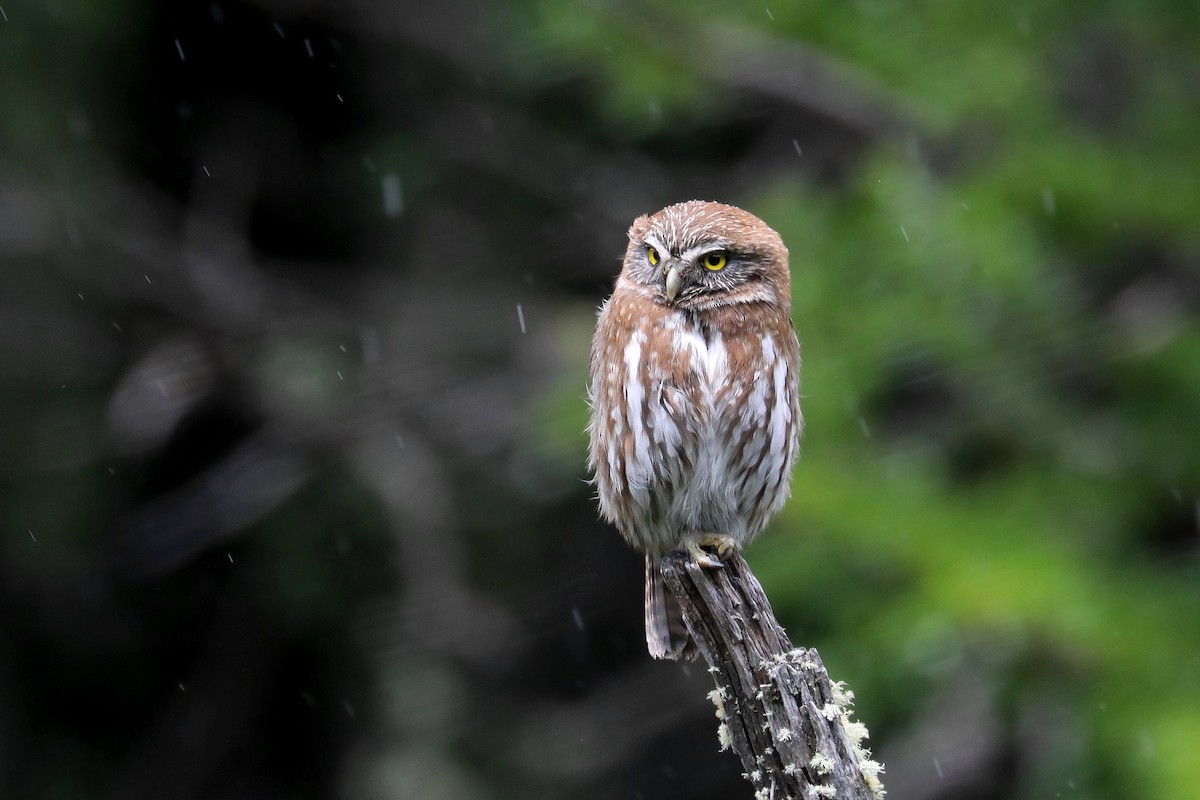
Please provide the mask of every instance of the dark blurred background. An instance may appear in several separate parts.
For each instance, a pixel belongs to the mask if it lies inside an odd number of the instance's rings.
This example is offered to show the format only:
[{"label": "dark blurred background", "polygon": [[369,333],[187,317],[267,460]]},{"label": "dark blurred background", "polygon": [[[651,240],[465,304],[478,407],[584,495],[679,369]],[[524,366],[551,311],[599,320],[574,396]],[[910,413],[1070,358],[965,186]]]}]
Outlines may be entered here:
[{"label": "dark blurred background", "polygon": [[849,682],[893,798],[1194,798],[1200,775],[1200,315],[1200,54],[1194,3],[812,3],[296,0],[57,0],[0,5],[0,797],[9,798],[749,798],[734,756],[720,752],[703,667],[650,662],[641,637],[641,559],[598,521],[583,466],[587,343],[634,216],[686,198],[718,199],[748,207],[779,230],[791,247],[808,432],[790,506],[747,554],[796,643],[819,648],[834,678]]}]

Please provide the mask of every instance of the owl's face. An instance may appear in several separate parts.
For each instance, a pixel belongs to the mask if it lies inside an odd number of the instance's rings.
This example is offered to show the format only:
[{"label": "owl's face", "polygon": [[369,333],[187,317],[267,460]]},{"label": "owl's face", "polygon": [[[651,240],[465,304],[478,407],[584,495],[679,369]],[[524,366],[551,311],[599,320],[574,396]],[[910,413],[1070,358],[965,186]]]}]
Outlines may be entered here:
[{"label": "owl's face", "polygon": [[667,207],[652,215],[637,218],[629,231],[629,244],[624,261],[623,275],[660,304],[692,310],[698,310],[736,303],[766,302],[790,308],[790,279],[786,248],[777,233],[755,216],[735,207],[712,202],[690,201]]}]

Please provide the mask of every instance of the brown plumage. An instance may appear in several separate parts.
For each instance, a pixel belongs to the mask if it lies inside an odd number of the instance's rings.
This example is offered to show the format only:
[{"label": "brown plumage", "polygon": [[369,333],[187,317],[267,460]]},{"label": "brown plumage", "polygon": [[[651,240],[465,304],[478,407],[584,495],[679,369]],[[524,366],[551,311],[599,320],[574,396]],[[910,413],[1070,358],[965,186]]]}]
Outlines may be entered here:
[{"label": "brown plumage", "polygon": [[657,561],[668,552],[685,549],[705,567],[721,565],[705,548],[715,548],[718,556],[740,548],[761,531],[786,500],[802,427],[798,396],[799,347],[790,316],[790,278],[787,249],[776,232],[747,211],[714,202],[691,201],[670,206],[633,222],[624,262],[613,293],[601,309],[591,351],[589,464],[597,486],[601,512],[633,546],[646,553],[646,621],[648,650],[656,659],[690,654],[688,639],[677,609],[663,587]]}]

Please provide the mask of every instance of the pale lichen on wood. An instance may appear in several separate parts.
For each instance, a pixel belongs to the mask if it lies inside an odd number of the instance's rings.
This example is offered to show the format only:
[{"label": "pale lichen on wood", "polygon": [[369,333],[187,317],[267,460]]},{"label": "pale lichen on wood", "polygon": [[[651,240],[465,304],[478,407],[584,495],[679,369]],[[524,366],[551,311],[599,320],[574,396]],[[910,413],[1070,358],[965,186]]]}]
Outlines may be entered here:
[{"label": "pale lichen on wood", "polygon": [[843,800],[880,800],[885,792],[878,776],[883,769],[863,746],[867,728],[851,719],[850,705],[854,696],[840,683],[832,683],[816,650],[794,647],[775,618],[764,592],[740,554],[727,557],[723,569],[705,569],[683,554],[671,554],[662,561],[664,583],[681,605],[685,623],[717,686],[709,696],[716,706],[722,749],[731,748],[742,761],[745,777],[753,784],[756,797],[787,798],[839,798]]}]

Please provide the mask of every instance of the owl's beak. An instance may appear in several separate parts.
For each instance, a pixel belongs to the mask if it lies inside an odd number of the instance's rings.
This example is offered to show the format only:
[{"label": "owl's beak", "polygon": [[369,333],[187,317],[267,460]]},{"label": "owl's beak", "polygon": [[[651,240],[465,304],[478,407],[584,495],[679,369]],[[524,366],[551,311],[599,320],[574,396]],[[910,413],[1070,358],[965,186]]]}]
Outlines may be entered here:
[{"label": "owl's beak", "polygon": [[672,265],[666,270],[665,281],[665,289],[668,300],[673,301],[677,295],[680,289],[682,281],[678,265]]}]

